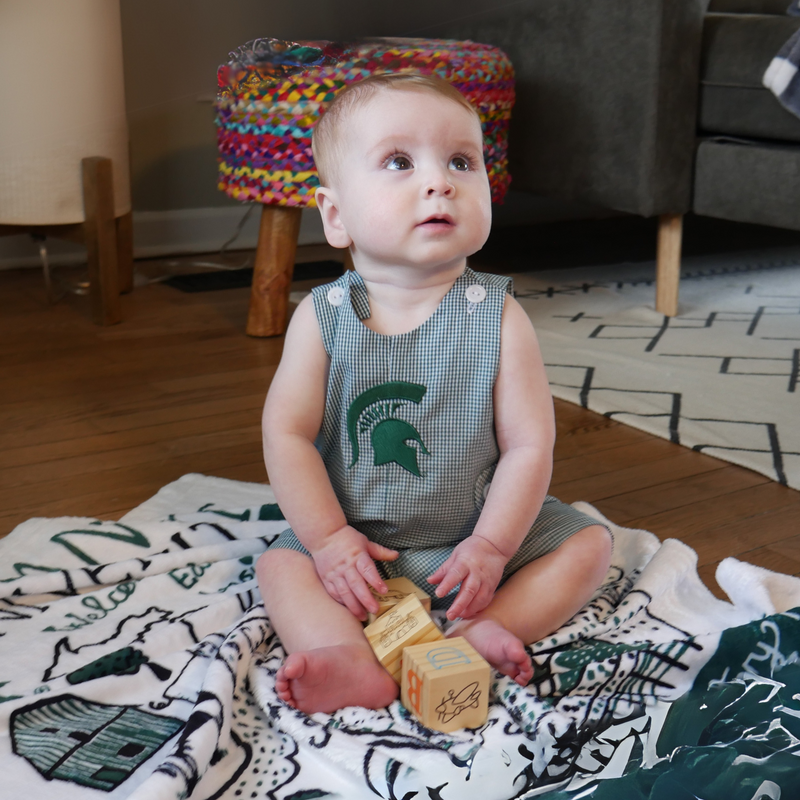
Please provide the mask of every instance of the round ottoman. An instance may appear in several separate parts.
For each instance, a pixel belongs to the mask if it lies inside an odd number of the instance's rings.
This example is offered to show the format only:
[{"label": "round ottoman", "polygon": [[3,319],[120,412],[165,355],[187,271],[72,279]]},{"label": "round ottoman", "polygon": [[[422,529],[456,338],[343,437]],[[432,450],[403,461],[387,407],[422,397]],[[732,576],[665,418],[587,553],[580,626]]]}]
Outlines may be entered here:
[{"label": "round ottoman", "polygon": [[510,181],[507,169],[508,126],[514,99],[514,74],[509,58],[498,48],[473,42],[426,39],[377,39],[348,44],[321,41],[292,43],[274,39],[257,39],[231,54],[231,60],[219,68],[216,122],[218,128],[219,188],[236,200],[263,203],[247,328],[247,334],[258,336],[280,335],[285,331],[289,295],[302,207],[315,207],[314,193],[319,183],[311,148],[311,134],[317,120],[341,88],[372,74],[390,72],[413,72],[435,74],[451,83],[475,105],[480,116],[484,137],[484,155],[494,203],[502,201]]}]

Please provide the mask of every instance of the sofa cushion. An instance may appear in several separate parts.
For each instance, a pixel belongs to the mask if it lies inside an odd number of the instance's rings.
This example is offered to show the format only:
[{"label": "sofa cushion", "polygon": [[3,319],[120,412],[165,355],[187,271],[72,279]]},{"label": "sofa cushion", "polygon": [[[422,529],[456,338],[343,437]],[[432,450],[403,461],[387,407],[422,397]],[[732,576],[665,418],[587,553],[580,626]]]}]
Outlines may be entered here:
[{"label": "sofa cushion", "polygon": [[701,215],[791,229],[800,230],[800,206],[797,202],[797,187],[800,176],[800,148],[789,144],[745,143],[710,139],[700,142],[696,157],[693,211]]},{"label": "sofa cushion", "polygon": [[794,141],[800,141],[800,119],[784,109],[771,91],[762,85],[763,76],[772,59],[800,26],[799,17],[752,14],[715,14],[706,14],[703,36],[698,127],[702,132],[735,136]]}]

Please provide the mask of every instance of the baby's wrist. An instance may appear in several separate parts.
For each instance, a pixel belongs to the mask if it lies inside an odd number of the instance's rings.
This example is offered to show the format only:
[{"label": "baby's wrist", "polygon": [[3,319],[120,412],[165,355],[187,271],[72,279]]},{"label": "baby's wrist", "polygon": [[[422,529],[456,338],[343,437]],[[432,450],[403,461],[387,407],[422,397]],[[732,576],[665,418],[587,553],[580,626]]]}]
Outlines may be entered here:
[{"label": "baby's wrist", "polygon": [[333,528],[324,533],[316,532],[312,535],[307,537],[305,542],[300,536],[298,536],[301,542],[312,555],[324,549],[334,541],[340,538],[342,533],[350,526],[346,523],[336,528]]},{"label": "baby's wrist", "polygon": [[472,536],[489,544],[499,556],[501,556],[506,562],[510,560],[514,553],[506,553],[504,549],[499,544],[483,534],[473,532]]}]

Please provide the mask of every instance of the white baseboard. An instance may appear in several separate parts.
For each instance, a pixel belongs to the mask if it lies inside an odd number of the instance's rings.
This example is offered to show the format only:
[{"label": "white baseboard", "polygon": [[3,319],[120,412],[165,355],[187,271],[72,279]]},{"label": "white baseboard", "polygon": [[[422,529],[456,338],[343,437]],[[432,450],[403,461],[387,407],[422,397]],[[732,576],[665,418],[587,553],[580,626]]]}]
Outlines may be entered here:
[{"label": "white baseboard", "polygon": [[[240,207],[217,207],[149,212],[133,212],[134,258],[160,257],[192,253],[215,253],[232,237],[251,206],[256,204],[244,204]],[[0,269],[27,267],[37,267],[41,265],[38,246],[27,234],[0,237]],[[55,266],[86,263],[86,252],[83,246],[49,237],[47,241],[48,261]],[[305,209],[303,213],[298,242],[301,245],[326,243],[317,209]],[[252,249],[256,247],[260,214],[260,208],[254,206],[236,239],[229,246],[230,250]]]}]

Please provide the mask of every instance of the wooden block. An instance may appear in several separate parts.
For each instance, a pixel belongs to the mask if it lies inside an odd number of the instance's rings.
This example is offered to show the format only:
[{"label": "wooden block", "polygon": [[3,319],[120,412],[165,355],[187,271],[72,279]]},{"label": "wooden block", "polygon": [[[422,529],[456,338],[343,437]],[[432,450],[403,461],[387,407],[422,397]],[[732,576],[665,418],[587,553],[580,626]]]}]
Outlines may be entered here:
[{"label": "wooden block", "polygon": [[424,726],[447,733],[465,727],[475,728],[483,724],[487,720],[490,685],[490,666],[463,637],[453,637],[442,642],[417,644],[406,648],[403,653],[401,692],[401,702]]},{"label": "wooden block", "polygon": [[399,577],[384,581],[388,588],[388,592],[382,596],[372,588],[372,592],[379,604],[378,614],[369,613],[367,624],[371,624],[378,618],[408,595],[415,594],[418,598],[429,615],[431,611],[431,598],[427,593],[405,577]]},{"label": "wooden block", "polygon": [[399,684],[401,676],[403,649],[413,644],[434,642],[444,639],[442,633],[425,610],[416,595],[407,596],[373,623],[365,628],[364,632],[379,661]]}]

